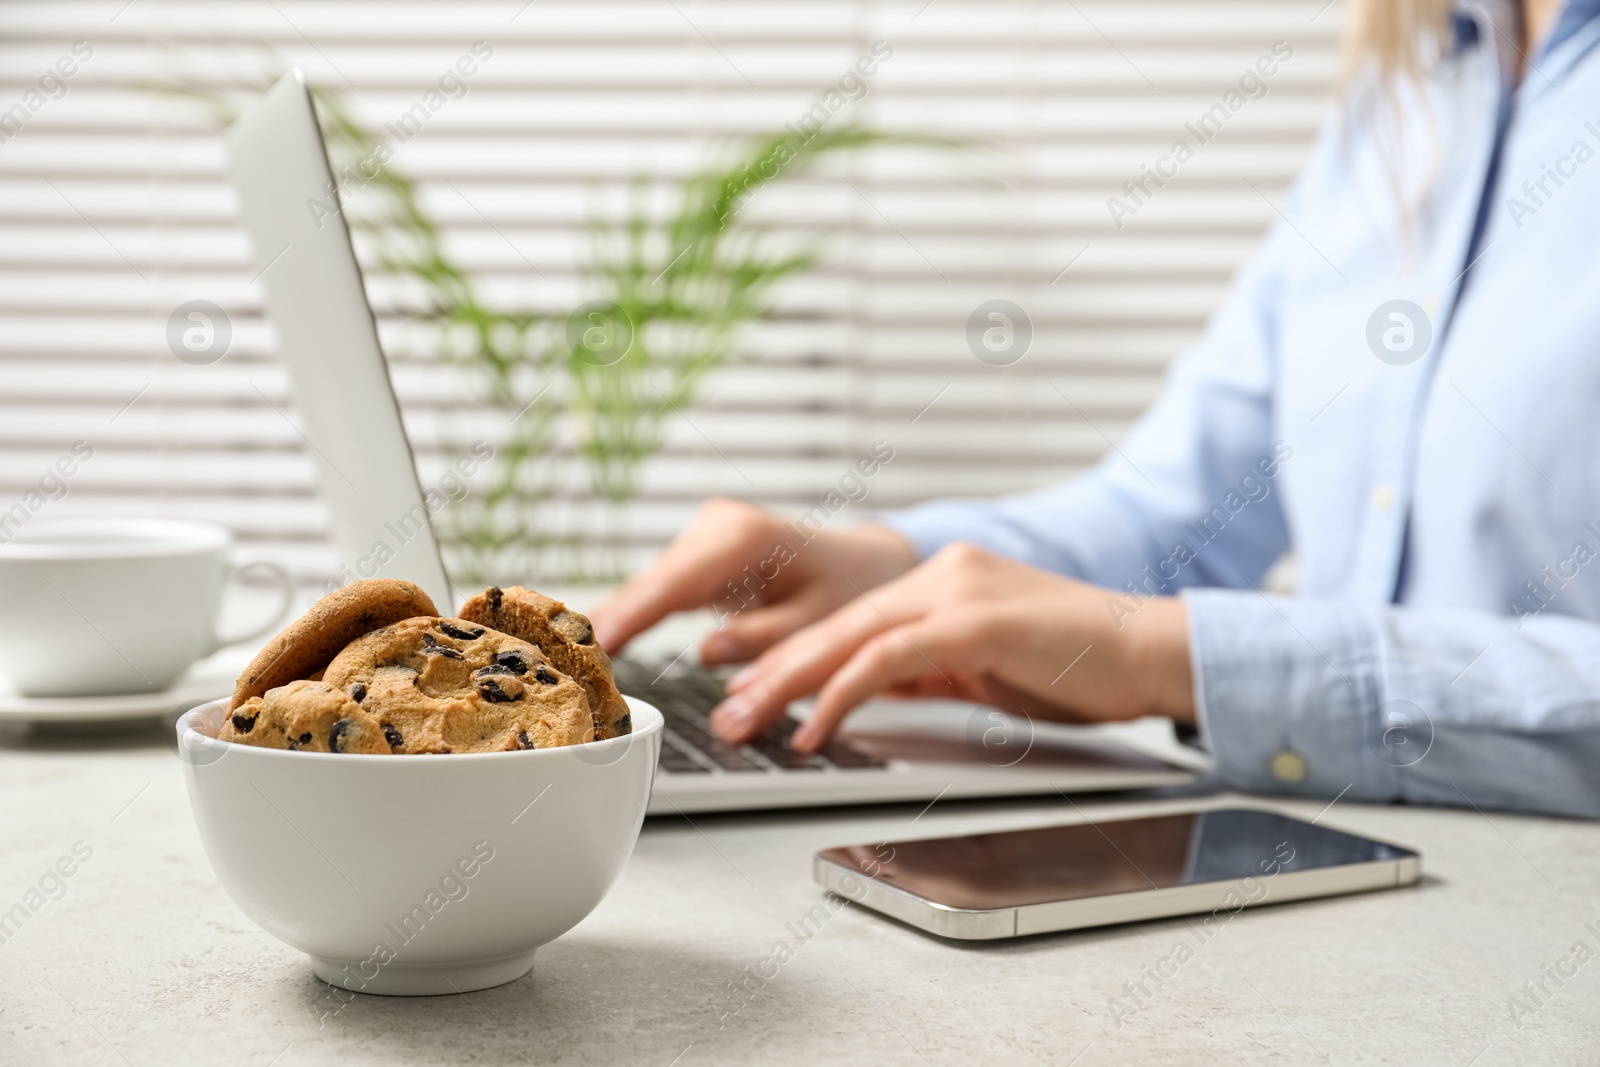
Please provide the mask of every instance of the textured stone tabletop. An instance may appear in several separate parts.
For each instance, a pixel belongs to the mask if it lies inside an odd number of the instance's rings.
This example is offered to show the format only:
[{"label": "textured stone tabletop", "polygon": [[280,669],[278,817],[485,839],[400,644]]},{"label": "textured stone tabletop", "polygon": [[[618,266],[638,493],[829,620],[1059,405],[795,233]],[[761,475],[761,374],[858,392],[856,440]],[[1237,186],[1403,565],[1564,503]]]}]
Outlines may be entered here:
[{"label": "textured stone tabletop", "polygon": [[[830,914],[809,873],[812,852],[830,845],[1238,803],[1239,797],[956,803],[772,814],[650,819],[616,888],[589,919],[539,953],[533,975],[500,988],[439,998],[389,998],[339,993],[314,978],[304,957],[253,926],[218,886],[198,840],[173,747],[154,727],[96,740],[7,726],[0,733],[0,909],[43,902],[0,946],[0,1063],[260,1064],[477,1063],[681,1064],[838,1061],[906,1063],[1437,1063],[1444,1064],[1593,1063],[1600,1054],[1600,964],[1573,956],[1576,943],[1600,949],[1587,923],[1600,918],[1600,825],[1495,814],[1335,804],[1324,822],[1422,850],[1427,878],[1417,888],[1247,910],[1201,945],[1182,919],[980,945],[943,942],[849,904]],[[1186,938],[1194,956],[1135,1005],[1123,990]],[[1323,806],[1244,797],[1243,801],[1311,818]],[[1137,1009],[1115,1019],[1111,998]]]}]

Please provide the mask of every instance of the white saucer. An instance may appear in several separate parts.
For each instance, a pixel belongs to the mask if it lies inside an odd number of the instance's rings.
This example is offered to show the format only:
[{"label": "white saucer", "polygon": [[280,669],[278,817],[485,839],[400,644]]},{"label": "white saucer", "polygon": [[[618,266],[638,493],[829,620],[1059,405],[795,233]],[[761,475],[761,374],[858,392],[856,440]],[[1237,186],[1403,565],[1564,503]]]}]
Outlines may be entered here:
[{"label": "white saucer", "polygon": [[88,723],[130,719],[149,719],[179,712],[197,703],[216,699],[231,694],[237,677],[258,649],[250,645],[228,646],[196,663],[170,688],[159,692],[100,696],[30,697],[19,694],[5,678],[0,677],[0,721],[55,723]]}]

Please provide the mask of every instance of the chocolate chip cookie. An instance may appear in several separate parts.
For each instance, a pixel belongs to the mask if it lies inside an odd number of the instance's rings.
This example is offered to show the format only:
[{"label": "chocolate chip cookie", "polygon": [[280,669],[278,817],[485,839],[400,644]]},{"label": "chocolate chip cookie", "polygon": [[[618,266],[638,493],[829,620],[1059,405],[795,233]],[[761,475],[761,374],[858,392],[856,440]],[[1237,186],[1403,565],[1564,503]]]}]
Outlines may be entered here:
[{"label": "chocolate chip cookie", "polygon": [[376,630],[353,641],[326,666],[323,683],[342,692],[385,731],[393,751],[401,753],[479,752],[564,746],[593,740],[594,730],[588,697],[581,685],[549,664],[537,646],[497,630],[461,619],[413,617]]},{"label": "chocolate chip cookie", "polygon": [[519,586],[503,588],[493,586],[468,600],[459,613],[464,620],[497,629],[538,646],[553,667],[580,683],[587,695],[593,715],[595,740],[603,740],[632,732],[629,708],[617,689],[609,660],[594,638],[593,629],[588,619],[558,601]]},{"label": "chocolate chip cookie", "polygon": [[354,582],[321,599],[308,612],[269,642],[239,677],[230,707],[236,711],[249,700],[296,680],[315,678],[351,642],[374,629],[417,616],[438,616],[438,610],[426,593],[412,583],[388,578]]},{"label": "chocolate chip cookie", "polygon": [[234,709],[217,734],[220,740],[262,747],[337,753],[381,754],[393,751],[383,725],[342,691],[322,681],[297,680],[250,699]]}]

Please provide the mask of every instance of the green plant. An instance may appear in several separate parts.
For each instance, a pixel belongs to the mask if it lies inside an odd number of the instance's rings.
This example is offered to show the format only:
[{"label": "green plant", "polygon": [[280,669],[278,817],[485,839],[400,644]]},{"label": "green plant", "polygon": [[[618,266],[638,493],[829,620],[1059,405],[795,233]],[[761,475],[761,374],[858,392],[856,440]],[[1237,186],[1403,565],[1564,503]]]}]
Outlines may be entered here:
[{"label": "green plant", "polygon": [[[786,246],[766,228],[745,221],[740,210],[747,198],[769,183],[802,174],[824,156],[886,143],[943,143],[844,125],[799,138],[785,131],[749,145],[728,164],[696,173],[675,190],[673,210],[663,218],[650,212],[648,184],[635,179],[626,216],[618,223],[591,222],[593,299],[564,314],[491,311],[476,299],[469,279],[449,263],[405,178],[385,170],[385,190],[395,201],[386,221],[408,237],[386,253],[385,265],[426,283],[437,319],[467,336],[453,351],[480,374],[492,403],[522,415],[510,426],[488,491],[452,514],[452,533],[473,580],[513,571],[551,569],[551,555],[563,556],[559,576],[573,581],[614,579],[623,564],[614,554],[582,550],[595,544],[596,522],[609,523],[638,492],[641,465],[661,448],[668,420],[691,405],[706,374],[732,358],[741,328],[767,314],[777,284],[816,265],[820,254],[816,239]],[[586,467],[589,493],[613,507],[584,523],[583,533],[566,536],[537,522],[538,507],[558,492],[560,477],[551,461],[559,414]],[[369,151],[358,128],[337,117],[329,125],[351,152]]]},{"label": "green plant", "polygon": [[[584,420],[583,451],[590,463],[595,493],[618,503],[635,495],[639,465],[661,446],[665,420],[690,402],[704,374],[730,358],[739,327],[766,314],[775,285],[816,265],[819,253],[813,241],[798,248],[779,248],[769,232],[740,220],[742,201],[770,182],[800,174],[825,155],[903,139],[851,125],[834,130],[822,129],[803,141],[788,133],[771,136],[746,149],[730,166],[697,173],[682,185],[674,213],[659,222],[648,213],[643,188],[636,183],[630,213],[616,234],[595,227],[595,277],[604,295],[605,307],[589,310],[589,320],[569,324],[556,349],[572,381],[574,412]],[[589,339],[598,331],[605,349],[597,352]]]}]

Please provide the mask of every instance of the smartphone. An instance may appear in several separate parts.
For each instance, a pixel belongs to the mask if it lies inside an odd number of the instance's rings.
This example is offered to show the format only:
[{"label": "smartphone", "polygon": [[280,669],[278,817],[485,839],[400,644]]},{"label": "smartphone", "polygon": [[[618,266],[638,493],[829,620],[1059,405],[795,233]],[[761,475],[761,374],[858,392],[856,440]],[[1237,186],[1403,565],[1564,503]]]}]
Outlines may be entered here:
[{"label": "smartphone", "polygon": [[934,934],[955,939],[997,939],[1190,914],[1212,913],[1203,923],[1221,923],[1245,907],[1410,885],[1421,878],[1421,855],[1415,851],[1263,810],[1223,809],[1141,818],[825,849],[814,857],[814,880],[833,893]]}]

